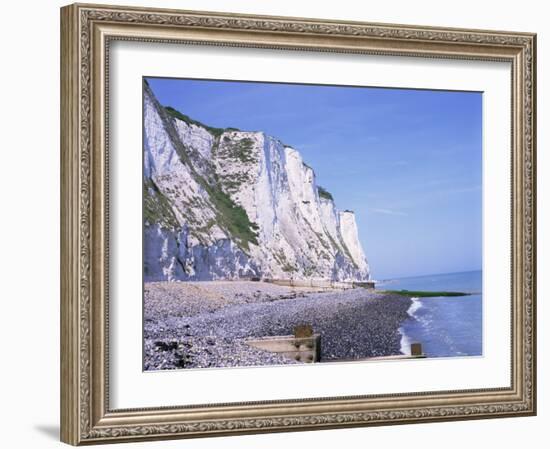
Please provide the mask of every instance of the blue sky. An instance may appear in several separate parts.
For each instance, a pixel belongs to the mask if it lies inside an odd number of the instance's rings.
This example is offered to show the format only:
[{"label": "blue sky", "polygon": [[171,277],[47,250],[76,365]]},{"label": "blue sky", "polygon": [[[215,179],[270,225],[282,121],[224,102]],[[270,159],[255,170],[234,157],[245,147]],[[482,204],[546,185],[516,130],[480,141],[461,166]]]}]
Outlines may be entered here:
[{"label": "blue sky", "polygon": [[337,208],[355,210],[361,241],[370,264],[373,277],[379,279],[481,269],[482,263],[482,94],[478,92],[465,92],[401,89],[232,82],[148,78],[150,85],[161,103],[173,107],[195,119],[213,127],[234,127],[244,130],[263,131],[298,149],[308,164],[314,168],[319,183],[333,194]]}]

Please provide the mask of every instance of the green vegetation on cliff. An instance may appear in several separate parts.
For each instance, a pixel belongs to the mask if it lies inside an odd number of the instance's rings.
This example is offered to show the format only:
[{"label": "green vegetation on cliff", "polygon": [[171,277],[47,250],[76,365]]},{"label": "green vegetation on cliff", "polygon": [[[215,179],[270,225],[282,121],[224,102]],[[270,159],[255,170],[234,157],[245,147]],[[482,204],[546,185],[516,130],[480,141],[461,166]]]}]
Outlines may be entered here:
[{"label": "green vegetation on cliff", "polygon": [[[249,252],[249,243],[258,245],[257,236],[257,231],[259,228],[256,223],[251,222],[244,208],[235,203],[228,194],[224,192],[218,182],[211,180],[210,182],[196,170],[195,165],[197,161],[192,160],[191,153],[188,147],[181,142],[175,129],[170,121],[165,121],[165,129],[170,136],[182,163],[186,164],[193,174],[194,179],[206,190],[213,204],[217,219],[216,223],[230,235],[238,246],[246,252]],[[176,118],[190,124],[201,126],[215,136],[217,141],[226,129],[218,128],[213,128],[193,119],[169,106],[164,107],[160,106],[168,117]],[[219,142],[215,142],[214,147],[219,146]],[[234,128],[231,128],[232,131],[238,131]]]},{"label": "green vegetation on cliff", "polygon": [[218,221],[218,225],[222,228],[227,230],[235,239],[236,243],[240,244],[241,248],[248,251],[250,242],[257,245],[257,231],[259,228],[256,223],[251,222],[244,208],[238,205],[224,192],[216,185],[209,185],[205,183],[204,186],[216,208]]},{"label": "green vegetation on cliff", "polygon": [[174,230],[178,228],[179,224],[174,214],[169,201],[162,193],[151,179],[145,177],[144,181],[143,192],[143,216],[145,225],[152,225],[157,224],[166,229]]},{"label": "green vegetation on cliff", "polygon": [[331,193],[321,186],[318,186],[318,193],[320,198],[322,198],[333,201],[334,199]]},{"label": "green vegetation on cliff", "polygon": [[224,128],[219,128],[211,127],[191,118],[188,116],[182,113],[170,106],[165,106],[164,109],[171,117],[176,118],[183,121],[189,125],[193,124],[194,125],[202,127],[208,131],[212,134],[217,137],[221,135],[225,130]]},{"label": "green vegetation on cliff", "polygon": [[234,140],[225,135],[222,143],[218,149],[218,154],[224,158],[228,158],[245,163],[256,163],[257,159],[254,150],[254,140],[248,137],[243,138],[239,140]]}]

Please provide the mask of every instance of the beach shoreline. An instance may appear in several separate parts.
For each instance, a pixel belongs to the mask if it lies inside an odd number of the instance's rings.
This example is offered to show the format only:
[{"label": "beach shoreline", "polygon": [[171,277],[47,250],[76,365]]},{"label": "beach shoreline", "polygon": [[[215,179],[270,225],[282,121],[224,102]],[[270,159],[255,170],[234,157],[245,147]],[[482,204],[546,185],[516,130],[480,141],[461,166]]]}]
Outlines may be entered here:
[{"label": "beach shoreline", "polygon": [[411,300],[405,297],[359,288],[345,290],[282,286],[263,282],[243,281],[207,281],[203,282],[153,282],[144,284],[144,371],[187,368],[212,368],[296,364],[295,360],[249,346],[246,339],[292,334],[295,326],[309,323],[315,332],[321,335],[321,361],[351,360],[402,354],[401,347],[402,334],[399,330],[403,321],[407,319]]}]

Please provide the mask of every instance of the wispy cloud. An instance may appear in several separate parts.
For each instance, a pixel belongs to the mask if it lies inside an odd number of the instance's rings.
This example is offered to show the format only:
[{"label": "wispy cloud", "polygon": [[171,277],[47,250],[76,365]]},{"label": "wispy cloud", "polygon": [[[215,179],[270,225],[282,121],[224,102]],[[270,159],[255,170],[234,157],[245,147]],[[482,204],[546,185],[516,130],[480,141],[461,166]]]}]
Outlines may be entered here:
[{"label": "wispy cloud", "polygon": [[396,210],[389,209],[375,208],[369,208],[369,210],[375,213],[384,214],[384,215],[401,216],[408,216],[408,214],[404,212]]},{"label": "wispy cloud", "polygon": [[[446,201],[452,200],[453,197],[471,193],[480,192],[483,187],[480,185],[440,189],[435,188],[427,191],[414,193],[403,199],[401,192],[399,199],[386,195],[383,197],[387,200],[384,204],[390,205],[390,208],[368,208],[373,212],[382,214],[407,216],[407,213],[400,210],[405,209],[410,210],[428,204],[433,204],[433,201],[442,199]],[[408,189],[410,193],[416,191],[414,186]]]},{"label": "wispy cloud", "polygon": [[457,194],[473,192],[481,190],[481,185],[477,185],[475,186],[452,189],[444,190],[439,193],[443,194]]}]

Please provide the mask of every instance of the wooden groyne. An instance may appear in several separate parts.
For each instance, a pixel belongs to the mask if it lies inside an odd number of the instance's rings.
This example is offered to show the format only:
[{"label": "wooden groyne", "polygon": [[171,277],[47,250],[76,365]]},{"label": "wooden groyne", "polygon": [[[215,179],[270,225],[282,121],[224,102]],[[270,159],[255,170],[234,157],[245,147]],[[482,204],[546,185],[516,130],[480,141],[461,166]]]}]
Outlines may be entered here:
[{"label": "wooden groyne", "polygon": [[310,337],[305,337],[301,338],[290,335],[286,336],[279,336],[267,337],[256,339],[246,340],[247,344],[256,348],[276,353],[284,357],[293,359],[300,362],[309,363],[315,363],[320,361],[320,334],[315,334]]},{"label": "wooden groyne", "polygon": [[311,363],[315,363],[320,361],[321,348],[320,343],[321,338],[319,334],[313,334],[313,328],[309,325],[301,325],[294,328],[294,335],[275,336],[265,337],[257,339],[250,339],[246,341],[247,344],[256,348],[276,353],[284,357],[293,359],[299,362]]},{"label": "wooden groyne", "polygon": [[[263,350],[276,353],[284,357],[305,363],[317,363],[321,361],[321,335],[313,333],[313,328],[309,325],[301,325],[294,328],[294,335],[272,336],[246,340],[247,345]],[[363,358],[343,359],[331,359],[322,361],[322,362],[327,363],[345,362],[396,360],[426,358],[420,343],[411,343],[410,354],[404,354],[385,356],[379,356]]]},{"label": "wooden groyne", "polygon": [[298,337],[291,335],[277,336],[273,336],[247,340],[246,343],[251,346],[263,350],[276,353],[284,357],[289,358],[304,363],[316,363],[320,362],[329,363],[395,360],[417,359],[426,357],[419,342],[411,345],[411,354],[404,354],[384,356],[378,356],[362,358],[349,358],[321,360],[321,337],[318,333],[308,337]]}]

